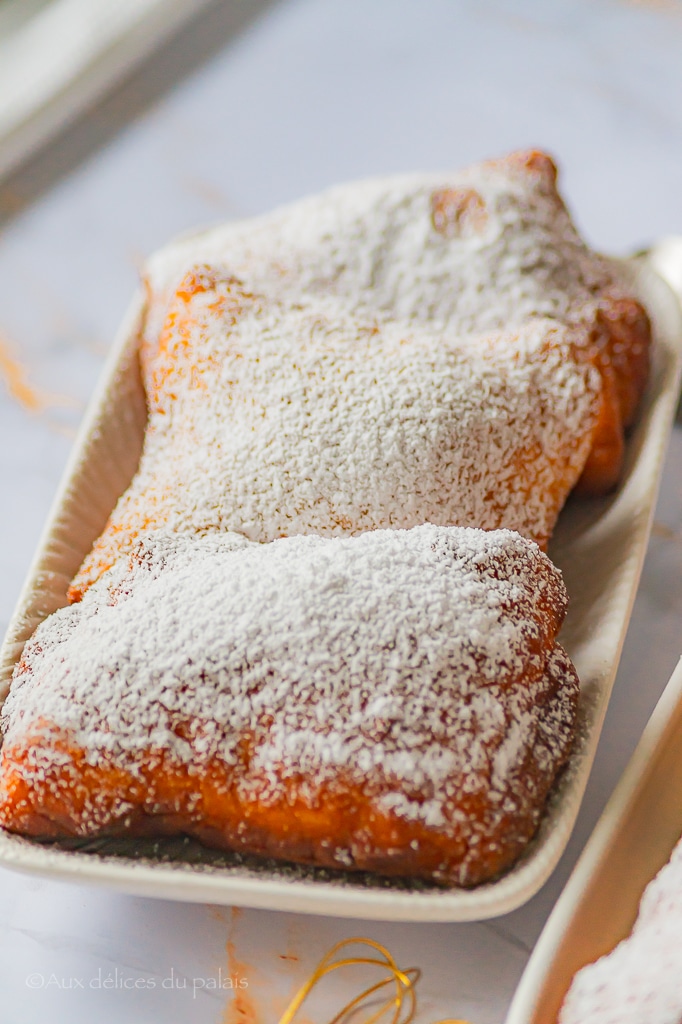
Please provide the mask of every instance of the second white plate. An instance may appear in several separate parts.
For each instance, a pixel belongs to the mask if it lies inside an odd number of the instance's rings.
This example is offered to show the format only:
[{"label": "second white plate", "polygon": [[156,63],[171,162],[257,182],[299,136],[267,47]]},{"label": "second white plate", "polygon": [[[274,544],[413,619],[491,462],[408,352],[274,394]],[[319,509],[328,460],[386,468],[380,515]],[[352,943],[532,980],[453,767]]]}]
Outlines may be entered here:
[{"label": "second white plate", "polygon": [[607,805],[541,935],[526,968],[507,1016],[506,1024],[556,1024],[557,1015],[576,971],[613,950],[631,931],[645,887],[668,860],[682,832],[682,808],[679,795],[682,790],[682,661],[664,691],[622,778]]}]

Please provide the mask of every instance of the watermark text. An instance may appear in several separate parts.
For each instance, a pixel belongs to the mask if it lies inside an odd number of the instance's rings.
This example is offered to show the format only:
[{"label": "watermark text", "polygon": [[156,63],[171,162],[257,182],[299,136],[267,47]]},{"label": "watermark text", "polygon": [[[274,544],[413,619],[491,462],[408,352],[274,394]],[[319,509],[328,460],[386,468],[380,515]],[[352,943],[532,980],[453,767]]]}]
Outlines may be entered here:
[{"label": "watermark text", "polygon": [[100,969],[90,977],[79,975],[63,976],[56,973],[44,974],[37,972],[27,975],[25,979],[26,988],[37,990],[70,991],[82,990],[117,991],[151,990],[155,989],[192,992],[192,998],[196,999],[199,992],[242,990],[248,988],[248,979],[244,976],[223,972],[221,968],[213,975],[189,977],[178,972],[173,968],[163,977],[156,975],[133,975],[116,968],[112,970]]}]

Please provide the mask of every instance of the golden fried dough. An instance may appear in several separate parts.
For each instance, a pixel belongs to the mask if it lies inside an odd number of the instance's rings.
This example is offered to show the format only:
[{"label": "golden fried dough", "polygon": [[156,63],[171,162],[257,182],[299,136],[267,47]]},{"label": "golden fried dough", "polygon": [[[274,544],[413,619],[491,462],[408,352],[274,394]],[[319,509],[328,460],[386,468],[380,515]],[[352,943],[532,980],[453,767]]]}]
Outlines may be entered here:
[{"label": "golden fried dough", "polygon": [[422,526],[408,531],[375,531],[349,538],[294,537],[261,546],[229,533],[200,538],[159,533],[144,539],[126,566],[111,570],[77,603],[44,621],[27,645],[5,706],[0,825],[36,837],[184,833],[221,848],[271,855],[291,861],[425,878],[444,884],[470,885],[494,876],[513,861],[537,827],[547,792],[570,750],[577,698],[576,672],[555,639],[567,601],[559,573],[535,545],[511,532]]}]

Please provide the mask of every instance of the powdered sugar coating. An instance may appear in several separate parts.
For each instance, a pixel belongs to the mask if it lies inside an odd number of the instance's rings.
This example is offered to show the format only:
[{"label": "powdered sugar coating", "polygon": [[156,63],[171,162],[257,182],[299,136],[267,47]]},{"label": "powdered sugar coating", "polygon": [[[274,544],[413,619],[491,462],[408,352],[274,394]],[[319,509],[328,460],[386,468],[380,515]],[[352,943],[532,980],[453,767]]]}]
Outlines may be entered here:
[{"label": "powdered sugar coating", "polygon": [[[530,317],[545,316],[565,322],[576,319],[605,291],[628,294],[612,264],[590,250],[580,238],[555,187],[556,170],[544,154],[530,152],[478,164],[462,171],[396,176],[341,185],[258,218],[226,225],[167,247],[150,260],[146,271],[154,302],[147,337],[155,340],[170,297],[189,267],[197,263],[219,264],[257,291],[294,300],[314,296],[334,297],[345,310],[406,323],[425,323],[455,336],[518,326]],[[486,215],[473,221],[463,213],[472,194]]]},{"label": "powdered sugar coating", "polygon": [[140,472],[78,576],[69,595],[74,599],[147,527],[186,530],[236,530],[261,541],[308,532],[331,535],[381,528],[407,528],[424,523],[515,529],[545,546],[568,494],[580,480],[588,493],[605,493],[616,484],[622,466],[625,426],[633,419],[646,377],[650,335],[646,314],[619,279],[617,270],[582,242],[556,189],[556,170],[547,155],[533,151],[477,165],[459,173],[402,176],[345,185],[249,221],[234,223],[171,245],[150,260],[146,277],[148,304],[141,348],[152,415]]},{"label": "powdered sugar coating", "polygon": [[560,1024],[678,1024],[682,1017],[682,843],[678,843],[669,862],[649,885],[642,898],[638,917],[631,936],[624,940],[608,955],[585,967],[576,974],[560,1014]]},{"label": "powdered sugar coating", "polygon": [[[154,752],[165,752],[172,763],[190,765],[198,777],[216,761],[235,776],[242,799],[274,804],[286,793],[315,804],[325,787],[358,785],[377,811],[457,839],[467,848],[456,868],[460,881],[470,881],[469,864],[504,824],[504,840],[516,853],[537,824],[546,792],[570,745],[577,685],[569,660],[553,642],[565,610],[565,593],[558,572],[538,549],[509,531],[492,532],[425,526],[408,531],[377,531],[352,538],[295,537],[260,546],[230,534],[202,537],[150,535],[127,567],[118,566],[88,591],[83,602],[50,616],[27,644],[3,712],[5,755],[11,765],[21,751],[23,774],[35,789],[59,761],[59,736],[85,753],[89,765],[116,765],[132,770]],[[80,834],[90,834],[112,823],[93,794],[76,826]],[[338,841],[337,863],[354,862],[353,836]],[[478,818],[464,811],[467,800],[483,800],[486,812]],[[248,767],[240,760],[245,736],[251,738]]]},{"label": "powdered sugar coating", "polygon": [[114,512],[107,530],[75,582],[78,588],[131,547],[141,530],[168,527],[180,531],[233,530],[261,543],[296,534],[341,535],[382,528],[407,528],[424,523],[513,529],[545,545],[559,511],[588,457],[600,386],[596,369],[576,359],[571,330],[552,320],[534,319],[516,330],[484,336],[452,337],[417,326],[364,320],[347,315],[330,299],[291,305],[248,292],[241,283],[213,268],[198,268],[187,275],[171,308],[160,341],[145,354],[145,379],[151,408],[140,470]]}]

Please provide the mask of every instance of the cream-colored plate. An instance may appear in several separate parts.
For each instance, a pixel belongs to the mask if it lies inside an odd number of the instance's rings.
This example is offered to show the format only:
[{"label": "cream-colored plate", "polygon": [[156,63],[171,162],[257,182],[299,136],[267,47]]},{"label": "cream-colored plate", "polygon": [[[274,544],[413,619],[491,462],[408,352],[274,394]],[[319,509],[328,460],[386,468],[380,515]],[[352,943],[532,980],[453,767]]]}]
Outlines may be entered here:
[{"label": "cream-colored plate", "polygon": [[682,669],[681,661],[658,703],[627,768],[606,807],[542,933],[520,983],[506,1019],[506,1024],[556,1024],[557,1015],[575,972],[613,949],[633,928],[643,890],[669,859],[682,830]]},{"label": "cream-colored plate", "polygon": [[[564,572],[572,604],[561,637],[577,668],[582,684],[578,737],[571,762],[552,795],[538,835],[511,871],[499,880],[468,891],[413,887],[315,870],[282,868],[272,864],[217,864],[193,845],[161,844],[160,854],[174,857],[171,862],[155,856],[156,851],[132,843],[100,846],[96,852],[70,851],[46,847],[5,834],[0,835],[0,863],[23,871],[105,885],[142,895],[352,917],[420,921],[459,921],[481,919],[505,913],[527,901],[550,875],[569,838],[588,777],[634,599],[649,533],[667,439],[675,411],[682,353],[682,316],[676,296],[645,260],[628,264],[633,286],[650,311],[655,327],[656,342],[654,370],[638,425],[629,442],[625,479],[617,492],[606,500],[570,503],[561,516],[550,554]],[[143,300],[137,299],[124,325],[76,447],[54,509],[0,655],[0,681],[6,684],[25,641],[42,617],[64,604],[67,585],[135,470],[141,447],[146,413],[135,353]]]}]

